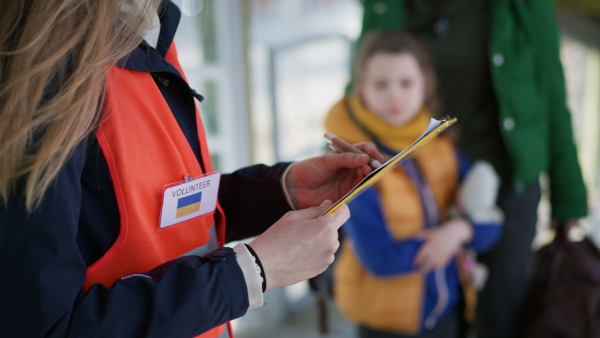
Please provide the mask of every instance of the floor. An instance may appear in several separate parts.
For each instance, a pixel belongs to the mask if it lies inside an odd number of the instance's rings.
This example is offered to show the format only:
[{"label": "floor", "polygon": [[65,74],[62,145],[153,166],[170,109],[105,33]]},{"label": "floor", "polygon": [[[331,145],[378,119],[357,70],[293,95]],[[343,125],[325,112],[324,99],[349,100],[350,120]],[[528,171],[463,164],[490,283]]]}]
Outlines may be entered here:
[{"label": "floor", "polygon": [[283,319],[276,325],[255,325],[253,328],[235,332],[235,338],[321,338],[351,338],[356,337],[354,326],[344,319],[331,300],[327,301],[325,306],[327,319],[326,322],[327,333],[321,333],[319,326],[319,312],[316,299],[311,295],[307,295],[306,299],[304,299]]}]

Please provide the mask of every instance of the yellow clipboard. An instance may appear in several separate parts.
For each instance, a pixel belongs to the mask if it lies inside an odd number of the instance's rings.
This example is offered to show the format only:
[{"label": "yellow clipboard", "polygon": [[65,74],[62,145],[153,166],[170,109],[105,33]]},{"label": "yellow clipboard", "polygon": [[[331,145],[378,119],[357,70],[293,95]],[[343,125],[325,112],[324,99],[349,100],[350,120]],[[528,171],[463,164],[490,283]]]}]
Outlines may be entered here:
[{"label": "yellow clipboard", "polygon": [[324,212],[320,215],[322,216],[333,212],[342,205],[350,202],[355,197],[367,188],[371,186],[375,183],[387,172],[402,160],[406,158],[417,150],[423,145],[446,129],[450,126],[457,122],[457,118],[446,117],[438,120],[432,118],[428,127],[420,137],[408,147],[393,157],[378,168],[374,170],[353,188],[344,196],[332,205]]}]

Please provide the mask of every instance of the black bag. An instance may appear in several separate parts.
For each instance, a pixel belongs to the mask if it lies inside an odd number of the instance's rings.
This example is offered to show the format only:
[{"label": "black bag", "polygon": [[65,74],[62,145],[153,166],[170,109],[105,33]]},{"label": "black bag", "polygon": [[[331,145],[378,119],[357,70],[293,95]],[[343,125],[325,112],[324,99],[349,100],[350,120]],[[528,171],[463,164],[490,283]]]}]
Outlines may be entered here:
[{"label": "black bag", "polygon": [[566,225],[558,225],[555,239],[549,244],[538,250],[532,262],[532,274],[521,317],[521,328],[522,338],[556,337],[573,338],[600,338],[600,252],[592,242],[587,238],[577,242],[569,241],[568,234],[571,227]]}]

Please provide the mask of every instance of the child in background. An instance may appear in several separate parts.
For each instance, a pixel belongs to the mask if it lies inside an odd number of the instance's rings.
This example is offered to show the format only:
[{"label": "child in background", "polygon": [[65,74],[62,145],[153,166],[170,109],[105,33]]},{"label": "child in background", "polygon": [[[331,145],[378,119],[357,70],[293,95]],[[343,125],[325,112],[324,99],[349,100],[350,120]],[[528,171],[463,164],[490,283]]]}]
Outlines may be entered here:
[{"label": "child in background", "polygon": [[[461,258],[466,249],[481,252],[488,249],[500,238],[502,215],[495,203],[499,180],[489,163],[479,162],[470,167],[468,162],[446,137],[442,135],[433,139],[350,203],[351,217],[343,227],[346,238],[334,271],[334,297],[342,313],[359,326],[359,338],[399,337],[460,337],[465,313],[472,317],[474,303],[471,280],[464,272]],[[364,39],[356,59],[354,93],[337,103],[327,116],[324,129],[351,143],[373,141],[383,153],[394,155],[410,145],[428,127],[435,98],[435,75],[428,51],[414,38],[403,31],[372,32]]]}]

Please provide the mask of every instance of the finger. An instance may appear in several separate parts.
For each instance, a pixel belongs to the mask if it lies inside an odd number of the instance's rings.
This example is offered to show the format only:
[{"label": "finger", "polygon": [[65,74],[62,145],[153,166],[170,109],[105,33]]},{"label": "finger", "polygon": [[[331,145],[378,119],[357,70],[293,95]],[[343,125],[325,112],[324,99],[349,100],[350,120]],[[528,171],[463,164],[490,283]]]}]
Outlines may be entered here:
[{"label": "finger", "polygon": [[335,228],[338,229],[349,219],[350,215],[350,211],[347,205],[343,204],[340,206],[331,214],[330,215],[334,218],[331,223],[332,223]]},{"label": "finger", "polygon": [[427,263],[423,267],[424,271],[431,271],[436,269],[439,267],[440,263],[439,259],[438,259],[435,257],[430,257],[430,258]]},{"label": "finger", "polygon": [[443,268],[447,266],[449,262],[445,257],[443,257],[438,259],[437,260],[433,268],[435,269],[439,269]]},{"label": "finger", "polygon": [[342,153],[329,153],[323,156],[323,160],[322,164],[326,169],[334,171],[339,169],[346,168],[360,168],[365,165],[367,165],[370,159],[369,155],[365,154],[359,154],[348,152]]},{"label": "finger", "polygon": [[433,257],[427,257],[424,261],[422,265],[419,267],[419,271],[424,274],[429,272],[433,270],[435,267],[435,261]]},{"label": "finger", "polygon": [[297,219],[316,219],[332,205],[332,201],[328,199],[326,199],[318,206],[311,207],[293,212],[295,217],[297,217]]},{"label": "finger", "polygon": [[384,155],[380,152],[378,150],[374,143],[370,142],[361,142],[363,143],[358,143],[354,145],[372,157],[376,159],[382,160],[384,159]]},{"label": "finger", "polygon": [[338,153],[342,153],[344,152],[340,149],[336,147],[333,144],[329,144],[328,149],[332,152]]},{"label": "finger", "polygon": [[428,248],[427,246],[423,245],[418,252],[414,260],[413,265],[419,268],[424,264],[427,258],[428,253]]},{"label": "finger", "polygon": [[360,177],[363,178],[369,174],[374,170],[373,167],[372,167],[368,165],[363,165],[361,169],[360,170]]},{"label": "finger", "polygon": [[450,264],[450,260],[454,257],[449,255],[448,255],[446,256],[441,258],[440,260],[440,264],[438,268],[442,268],[449,265],[447,264]]}]

